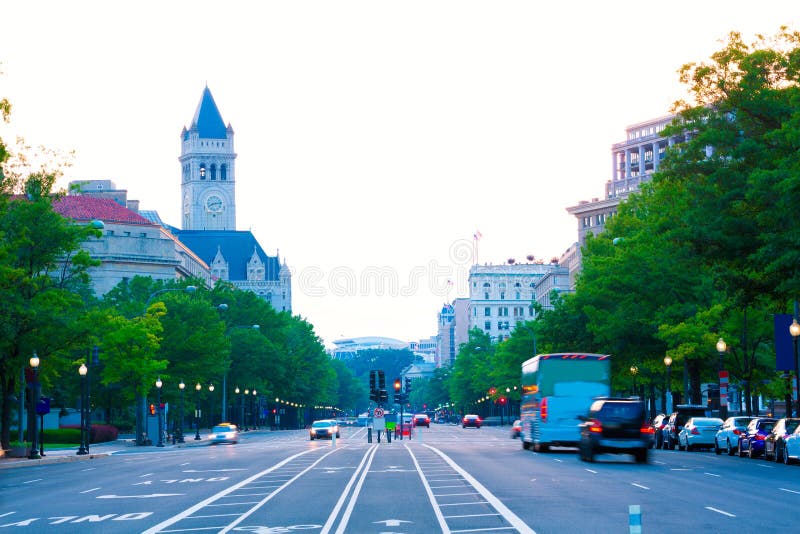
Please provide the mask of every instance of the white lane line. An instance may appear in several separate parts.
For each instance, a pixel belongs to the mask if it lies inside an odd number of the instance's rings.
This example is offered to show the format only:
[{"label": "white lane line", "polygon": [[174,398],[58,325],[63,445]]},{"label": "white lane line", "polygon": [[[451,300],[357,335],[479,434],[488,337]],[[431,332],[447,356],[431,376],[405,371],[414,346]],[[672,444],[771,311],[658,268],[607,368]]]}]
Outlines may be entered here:
[{"label": "white lane line", "polygon": [[[440,507],[453,506],[465,506],[479,504],[488,504],[488,502],[486,501],[473,501],[469,502],[457,503],[439,504]],[[497,514],[491,514],[494,515],[499,515]]]},{"label": "white lane line", "polygon": [[774,469],[775,467],[770,465],[764,464],[755,464],[759,467],[771,469]]},{"label": "white lane line", "polygon": [[559,459],[554,459],[554,461],[563,463],[563,460]]},{"label": "white lane line", "polygon": [[707,472],[704,472],[705,475],[716,477],[721,477],[721,475]]},{"label": "white lane line", "polygon": [[423,446],[433,451],[441,457],[455,470],[460,473],[465,480],[472,486],[499,512],[501,516],[513,526],[521,534],[536,534],[534,530],[527,525],[476,479],[441,451],[427,444],[423,444]]},{"label": "white lane line", "polygon": [[97,487],[95,488],[94,488],[80,492],[82,494],[84,494],[99,490],[101,488]]},{"label": "white lane line", "polygon": [[264,475],[277,469],[297,458],[314,451],[309,449],[289,457],[278,463],[232,486],[213,495],[182,512],[174,516],[143,532],[142,534],[157,534],[168,527],[189,516],[220,498],[242,487]]},{"label": "white lane line", "polygon": [[594,470],[586,468],[585,470],[588,472],[595,474],[599,473],[598,472]]},{"label": "white lane line", "polygon": [[450,530],[438,504],[432,488],[428,482],[417,459],[409,447],[405,445],[407,451],[411,457],[431,504],[440,527],[442,534],[449,534]]},{"label": "white lane line", "polygon": [[704,507],[708,510],[724,515],[730,517],[736,517],[735,515],[716,508],[708,506]]},{"label": "white lane line", "polygon": [[[358,468],[361,472],[347,506],[336,530],[336,534],[341,534],[345,531],[357,499],[376,453],[378,449],[376,445],[368,450]],[[323,528],[320,534],[327,534],[333,523],[343,501],[340,497],[339,502]],[[358,469],[348,484],[342,497],[346,497],[355,479]]]},{"label": "white lane line", "polygon": [[650,488],[646,486],[638,484],[639,483],[631,483],[632,486],[638,487],[642,489],[649,490]]},{"label": "white lane line", "polygon": [[461,515],[445,516],[445,518],[449,519],[458,518],[479,517],[494,516],[498,516],[501,514],[497,513],[492,513],[488,514],[479,514]]},{"label": "white lane line", "polygon": [[438,494],[434,496],[436,497],[441,497],[458,496],[471,495],[475,495],[480,494],[477,492],[468,492],[464,493],[460,493],[442,494]]},{"label": "white lane line", "polygon": [[779,490],[795,494],[800,494],[800,491],[797,491],[789,489],[783,488],[779,488]]},{"label": "white lane line", "polygon": [[23,484],[27,484],[40,481],[44,479],[34,479],[32,480],[28,480],[30,481],[23,482]]},{"label": "white lane line", "polygon": [[80,470],[83,472],[89,471],[97,469],[93,467],[89,468]]}]

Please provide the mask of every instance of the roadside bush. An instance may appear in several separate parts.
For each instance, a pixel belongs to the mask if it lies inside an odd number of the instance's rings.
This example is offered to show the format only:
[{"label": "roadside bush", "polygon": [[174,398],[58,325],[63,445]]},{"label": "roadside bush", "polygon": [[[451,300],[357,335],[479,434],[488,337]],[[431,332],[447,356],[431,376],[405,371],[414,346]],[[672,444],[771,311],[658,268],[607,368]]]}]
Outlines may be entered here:
[{"label": "roadside bush", "polygon": [[[114,425],[92,424],[89,441],[92,443],[100,443],[117,440],[118,435],[118,430]],[[76,443],[80,442],[80,425],[66,425],[61,428],[63,429],[76,430],[78,437]]]},{"label": "roadside bush", "polygon": [[42,433],[43,440],[45,444],[49,443],[68,444],[80,444],[80,432],[78,428],[59,428],[57,429],[44,429]]}]

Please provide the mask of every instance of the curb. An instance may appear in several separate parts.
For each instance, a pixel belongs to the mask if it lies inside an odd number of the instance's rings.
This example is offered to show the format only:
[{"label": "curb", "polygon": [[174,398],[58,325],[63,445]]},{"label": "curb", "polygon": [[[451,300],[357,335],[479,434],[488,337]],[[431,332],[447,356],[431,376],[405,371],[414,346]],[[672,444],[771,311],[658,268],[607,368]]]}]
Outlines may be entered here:
[{"label": "curb", "polygon": [[35,466],[50,464],[71,462],[88,460],[110,456],[110,453],[91,453],[87,455],[77,455],[73,456],[61,455],[56,455],[50,458],[30,459],[26,458],[14,459],[9,458],[0,461],[0,469]]}]

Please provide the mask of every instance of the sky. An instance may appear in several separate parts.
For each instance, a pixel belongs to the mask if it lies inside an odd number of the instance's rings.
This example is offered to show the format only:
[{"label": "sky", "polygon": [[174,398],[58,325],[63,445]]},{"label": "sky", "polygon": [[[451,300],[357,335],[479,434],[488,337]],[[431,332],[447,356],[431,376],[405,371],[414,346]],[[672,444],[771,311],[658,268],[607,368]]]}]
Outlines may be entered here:
[{"label": "sky", "polygon": [[309,321],[327,346],[342,337],[383,336],[408,341],[435,336],[441,304],[468,295],[467,279],[470,265],[559,256],[577,240],[577,222],[565,208],[604,195],[604,185],[611,177],[611,144],[624,140],[626,126],[669,114],[672,103],[686,95],[676,72],[685,63],[706,61],[730,31],[740,31],[748,41],[757,33],[772,35],[783,25],[800,30],[800,5],[797,1],[677,0],[664,4],[630,1],[589,2],[487,1],[200,1],[78,2],[9,0],[0,5],[0,95],[12,103],[11,124],[0,126],[0,136],[8,143],[21,134],[29,145],[75,153],[59,186],[78,179],[108,179],[170,224],[180,226],[180,131],[190,123],[205,86],[209,87],[224,119],[235,131],[238,230],[251,230],[269,255],[280,254],[293,271],[293,312]]}]

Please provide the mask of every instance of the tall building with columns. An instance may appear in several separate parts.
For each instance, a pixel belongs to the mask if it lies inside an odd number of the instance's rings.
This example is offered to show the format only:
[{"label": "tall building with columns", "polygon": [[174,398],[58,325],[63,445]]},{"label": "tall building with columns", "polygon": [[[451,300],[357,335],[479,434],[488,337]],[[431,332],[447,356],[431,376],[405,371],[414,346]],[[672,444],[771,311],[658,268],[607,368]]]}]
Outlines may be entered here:
[{"label": "tall building with columns", "polygon": [[638,190],[640,185],[652,178],[652,174],[658,170],[660,162],[665,158],[668,147],[685,140],[686,134],[662,137],[660,132],[675,119],[673,114],[631,125],[626,128],[626,140],[612,145],[611,152],[612,158],[611,179],[605,183],[605,199],[593,198],[589,201],[582,201],[577,205],[568,207],[567,211],[576,217],[578,224],[578,243],[583,246],[588,232],[596,235],[603,231],[606,221],[616,213],[620,200],[625,198],[630,192]]}]

